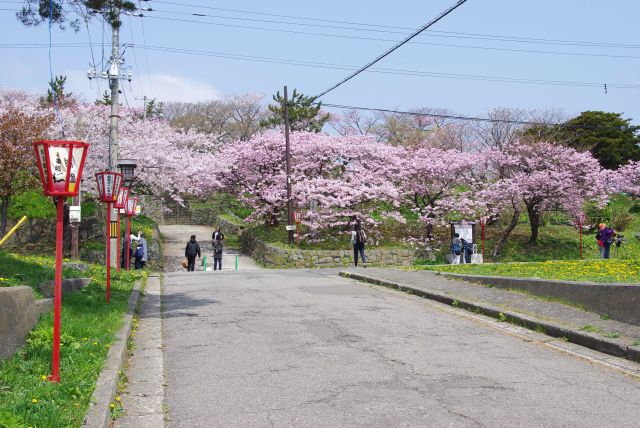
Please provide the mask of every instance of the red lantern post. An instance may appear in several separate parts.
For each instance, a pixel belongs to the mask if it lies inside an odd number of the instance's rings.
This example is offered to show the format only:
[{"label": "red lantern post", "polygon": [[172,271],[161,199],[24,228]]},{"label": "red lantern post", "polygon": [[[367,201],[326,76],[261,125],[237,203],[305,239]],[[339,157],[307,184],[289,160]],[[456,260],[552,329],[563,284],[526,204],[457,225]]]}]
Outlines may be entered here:
[{"label": "red lantern post", "polygon": [[[129,189],[121,187],[118,193],[117,200],[113,207],[122,213],[126,206],[126,202],[129,193]],[[120,214],[117,217],[117,243],[118,255],[120,255],[121,249],[121,231]],[[116,266],[118,272],[121,266],[120,264],[121,257],[117,256],[116,259]]]},{"label": "red lantern post", "polygon": [[61,288],[62,276],[63,241],[63,224],[64,202],[65,198],[77,196],[82,173],[87,153],[88,144],[80,141],[65,141],[45,140],[33,143],[40,177],[43,187],[44,195],[56,198],[57,212],[56,235],[56,266],[54,284],[54,320],[52,352],[52,370],[48,380],[52,382],[60,382],[60,336],[62,292]]},{"label": "red lantern post", "polygon": [[482,256],[483,262],[484,264],[485,250],[485,232],[486,220],[487,219],[483,218],[479,221],[481,221],[481,230],[482,250]]},{"label": "red lantern post", "polygon": [[300,231],[299,227],[301,222],[302,216],[302,214],[300,210],[296,210],[293,214],[294,218],[294,222],[296,223],[296,237],[297,243],[299,246],[300,242]]},{"label": "red lantern post", "polygon": [[98,191],[101,202],[106,203],[107,209],[106,221],[107,225],[106,242],[106,299],[107,303],[110,303],[110,284],[111,252],[110,240],[112,232],[111,216],[112,208],[112,204],[116,204],[122,181],[122,174],[111,171],[96,172],[96,176]]},{"label": "red lantern post", "polygon": [[127,217],[126,250],[126,257],[125,261],[126,265],[126,270],[130,270],[130,246],[131,242],[130,238],[131,232],[131,217],[136,216],[136,210],[137,206],[138,198],[132,197],[128,197],[126,202],[125,213]]}]

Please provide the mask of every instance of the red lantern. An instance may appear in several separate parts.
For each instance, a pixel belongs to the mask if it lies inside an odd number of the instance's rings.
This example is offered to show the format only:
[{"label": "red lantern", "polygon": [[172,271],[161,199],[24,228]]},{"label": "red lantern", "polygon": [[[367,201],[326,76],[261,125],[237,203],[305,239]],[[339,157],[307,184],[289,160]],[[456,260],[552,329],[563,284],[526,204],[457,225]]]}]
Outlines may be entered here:
[{"label": "red lantern", "polygon": [[136,215],[136,210],[137,206],[138,198],[132,197],[128,197],[126,201],[125,208],[125,214],[128,217],[127,226],[126,240],[125,267],[126,270],[130,270],[130,250],[131,238],[130,240],[131,232],[131,217]]},{"label": "red lantern", "polygon": [[52,355],[52,371],[48,379],[52,382],[60,382],[60,339],[62,291],[61,293],[62,274],[64,202],[66,197],[77,196],[87,152],[88,144],[80,141],[66,141],[44,140],[33,143],[41,181],[45,195],[57,197],[56,252],[56,267],[54,281],[54,309]]},{"label": "red lantern", "polygon": [[48,196],[68,197],[77,196],[82,173],[87,153],[88,144],[80,141],[66,141],[44,140],[33,143],[41,180],[43,186],[44,194]]},{"label": "red lantern", "polygon": [[294,217],[294,222],[298,224],[301,223],[302,215],[301,211],[298,210],[293,213]]},{"label": "red lantern", "polygon": [[106,237],[106,299],[107,303],[110,303],[110,282],[111,252],[111,217],[112,209],[111,204],[117,202],[122,180],[122,174],[111,171],[96,172],[96,177],[98,190],[101,201],[107,203],[106,226],[107,230]]},{"label": "red lantern", "polygon": [[110,203],[117,203],[118,199],[118,196],[122,181],[122,174],[117,172],[110,171],[96,172],[96,177],[100,199],[101,202]]}]

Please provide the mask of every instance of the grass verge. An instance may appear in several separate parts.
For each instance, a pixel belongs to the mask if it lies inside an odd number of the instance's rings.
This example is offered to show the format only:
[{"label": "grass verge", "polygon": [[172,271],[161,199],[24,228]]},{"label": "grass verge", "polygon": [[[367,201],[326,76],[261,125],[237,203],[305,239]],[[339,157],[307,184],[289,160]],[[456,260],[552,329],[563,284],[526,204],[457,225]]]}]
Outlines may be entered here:
[{"label": "grass verge", "polygon": [[16,352],[13,357],[0,362],[0,426],[12,427],[78,427],[82,424],[95,384],[116,334],[122,323],[129,296],[136,280],[143,276],[138,272],[113,272],[111,284],[111,305],[105,304],[105,268],[100,266],[91,266],[89,271],[83,274],[92,276],[92,283],[80,292],[63,297],[61,335],[61,381],[58,385],[47,381],[46,377],[50,372],[53,319],[52,312],[43,315],[27,340],[27,344]]},{"label": "grass verge", "polygon": [[557,280],[602,282],[635,283],[640,282],[640,260],[636,259],[620,260],[598,260],[553,261],[526,263],[508,263],[473,265],[449,265],[427,266],[415,266],[410,269],[417,270],[430,270],[463,274],[531,278],[537,278]]}]

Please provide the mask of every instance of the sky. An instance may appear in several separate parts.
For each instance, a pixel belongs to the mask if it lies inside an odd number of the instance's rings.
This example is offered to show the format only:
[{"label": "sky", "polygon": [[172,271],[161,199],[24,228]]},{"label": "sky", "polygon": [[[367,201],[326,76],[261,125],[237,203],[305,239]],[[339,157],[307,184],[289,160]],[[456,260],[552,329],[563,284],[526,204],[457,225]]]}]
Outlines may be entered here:
[{"label": "sky", "polygon": [[[587,110],[615,111],[640,124],[640,32],[637,28],[640,6],[637,0],[469,0],[440,22],[375,65],[376,70],[365,72],[320,98],[324,103],[404,110],[426,107],[444,109],[461,115],[484,116],[490,108],[504,107],[542,110],[561,109],[568,118]],[[265,104],[283,84],[309,95],[318,94],[382,53],[453,4],[455,0],[337,1],[307,2],[287,0],[268,2],[253,0],[186,0],[166,1],[152,0],[139,3],[154,10],[141,17],[124,16],[121,37],[126,67],[130,67],[132,82],[123,85],[126,104],[141,105],[144,96],[162,101],[205,101],[229,94],[254,93],[265,94]],[[0,1],[0,87],[45,93],[50,76],[48,25],[27,28],[14,18],[23,1]],[[51,69],[54,75],[67,75],[69,89],[91,102],[108,87],[105,81],[88,80],[85,72],[95,64],[99,73],[110,52],[110,30],[95,18],[79,31],[52,29]]]}]

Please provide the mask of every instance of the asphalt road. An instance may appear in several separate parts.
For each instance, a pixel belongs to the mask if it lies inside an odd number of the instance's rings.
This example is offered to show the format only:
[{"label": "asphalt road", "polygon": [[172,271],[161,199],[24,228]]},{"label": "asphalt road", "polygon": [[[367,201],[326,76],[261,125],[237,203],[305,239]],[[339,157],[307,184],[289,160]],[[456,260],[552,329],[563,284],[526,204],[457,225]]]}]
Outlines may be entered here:
[{"label": "asphalt road", "polygon": [[621,373],[523,339],[459,316],[417,297],[363,285],[337,276],[335,271],[241,271],[177,273],[166,273],[163,298],[164,346],[168,427],[370,426],[497,427],[640,427],[640,381]]}]

